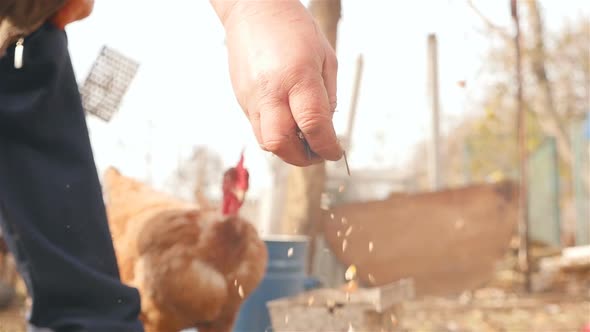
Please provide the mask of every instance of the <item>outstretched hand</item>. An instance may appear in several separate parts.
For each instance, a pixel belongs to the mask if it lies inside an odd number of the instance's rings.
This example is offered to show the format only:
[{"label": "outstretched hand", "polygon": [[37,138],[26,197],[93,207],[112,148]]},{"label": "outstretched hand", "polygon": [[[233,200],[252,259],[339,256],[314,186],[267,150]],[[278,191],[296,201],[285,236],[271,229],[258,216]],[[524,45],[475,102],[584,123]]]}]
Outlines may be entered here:
[{"label": "outstretched hand", "polygon": [[[255,135],[262,149],[271,152],[290,164],[303,167],[324,160],[339,160],[343,153],[333,126],[332,119],[336,104],[337,61],[335,53],[309,13],[299,0],[266,1],[228,0],[211,0],[226,30],[230,72],[233,88],[238,101],[251,123]],[[320,157],[310,160],[297,133],[299,128],[302,132],[311,148]]]}]

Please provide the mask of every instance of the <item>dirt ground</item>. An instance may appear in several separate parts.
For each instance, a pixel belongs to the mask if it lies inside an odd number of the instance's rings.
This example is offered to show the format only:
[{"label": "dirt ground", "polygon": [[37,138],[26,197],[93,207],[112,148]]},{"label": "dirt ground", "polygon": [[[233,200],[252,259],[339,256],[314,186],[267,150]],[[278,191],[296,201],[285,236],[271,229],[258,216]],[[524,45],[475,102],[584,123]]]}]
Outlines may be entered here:
[{"label": "dirt ground", "polygon": [[[581,332],[584,325],[590,323],[590,295],[573,298],[564,294],[548,295],[520,296],[492,289],[484,289],[472,293],[467,292],[456,298],[427,298],[417,301],[407,302],[384,315],[383,331],[434,332],[568,332]],[[18,301],[6,311],[0,311],[0,332],[25,332],[24,315],[24,301]],[[355,332],[374,332],[357,329],[353,328]],[[320,332],[337,332],[335,331],[316,331]],[[294,328],[291,332],[300,331]],[[340,317],[345,321],[347,317]]]},{"label": "dirt ground", "polygon": [[457,299],[448,299],[434,298],[404,304],[399,317],[394,315],[389,318],[395,321],[393,331],[411,331],[486,332],[499,332],[503,331],[526,332],[581,332],[584,326],[590,322],[590,296],[574,299],[565,295],[549,296],[521,296],[499,292],[493,293],[477,300],[471,293],[466,293]]}]

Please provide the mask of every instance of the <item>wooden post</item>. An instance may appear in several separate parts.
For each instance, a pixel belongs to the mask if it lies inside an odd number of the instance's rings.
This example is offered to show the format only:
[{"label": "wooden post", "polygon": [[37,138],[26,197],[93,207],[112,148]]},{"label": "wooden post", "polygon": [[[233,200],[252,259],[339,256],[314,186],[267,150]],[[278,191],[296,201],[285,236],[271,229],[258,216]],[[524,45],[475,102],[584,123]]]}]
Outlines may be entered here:
[{"label": "wooden post", "polygon": [[440,119],[438,69],[438,59],[437,40],[436,35],[430,34],[428,37],[428,75],[429,89],[428,93],[432,115],[431,136],[430,159],[430,175],[431,189],[434,191],[439,190],[441,186],[441,179],[440,130]]},{"label": "wooden post", "polygon": [[520,240],[519,251],[519,265],[525,276],[525,288],[527,292],[531,291],[529,243],[528,187],[528,156],[526,142],[526,114],[523,103],[522,57],[521,50],[521,32],[517,0],[510,0],[511,13],[516,32],[514,38],[515,51],[516,55],[515,78],[517,84],[517,88],[515,97],[517,106],[518,144],[519,148],[520,164],[519,228],[519,236]]}]

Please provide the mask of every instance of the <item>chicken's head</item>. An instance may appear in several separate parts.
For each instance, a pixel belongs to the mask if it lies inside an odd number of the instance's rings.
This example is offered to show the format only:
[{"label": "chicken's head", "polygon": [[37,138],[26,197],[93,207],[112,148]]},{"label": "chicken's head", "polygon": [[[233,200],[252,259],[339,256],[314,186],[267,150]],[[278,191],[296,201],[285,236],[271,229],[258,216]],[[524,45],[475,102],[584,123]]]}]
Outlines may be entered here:
[{"label": "chicken's head", "polygon": [[243,150],[240,159],[236,167],[230,168],[224,173],[223,182],[223,197],[222,214],[225,216],[234,216],[238,214],[238,212],[244,201],[246,193],[249,187],[249,174],[247,170],[244,166],[244,153]]}]

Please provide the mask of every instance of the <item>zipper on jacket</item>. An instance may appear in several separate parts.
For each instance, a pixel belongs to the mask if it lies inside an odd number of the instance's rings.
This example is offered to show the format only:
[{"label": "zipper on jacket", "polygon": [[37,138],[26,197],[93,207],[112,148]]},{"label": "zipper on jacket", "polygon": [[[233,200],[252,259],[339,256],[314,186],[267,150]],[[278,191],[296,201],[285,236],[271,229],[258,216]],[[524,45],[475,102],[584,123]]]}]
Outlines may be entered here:
[{"label": "zipper on jacket", "polygon": [[14,67],[17,69],[21,69],[23,65],[24,42],[24,37],[20,37],[16,43],[14,55]]}]

